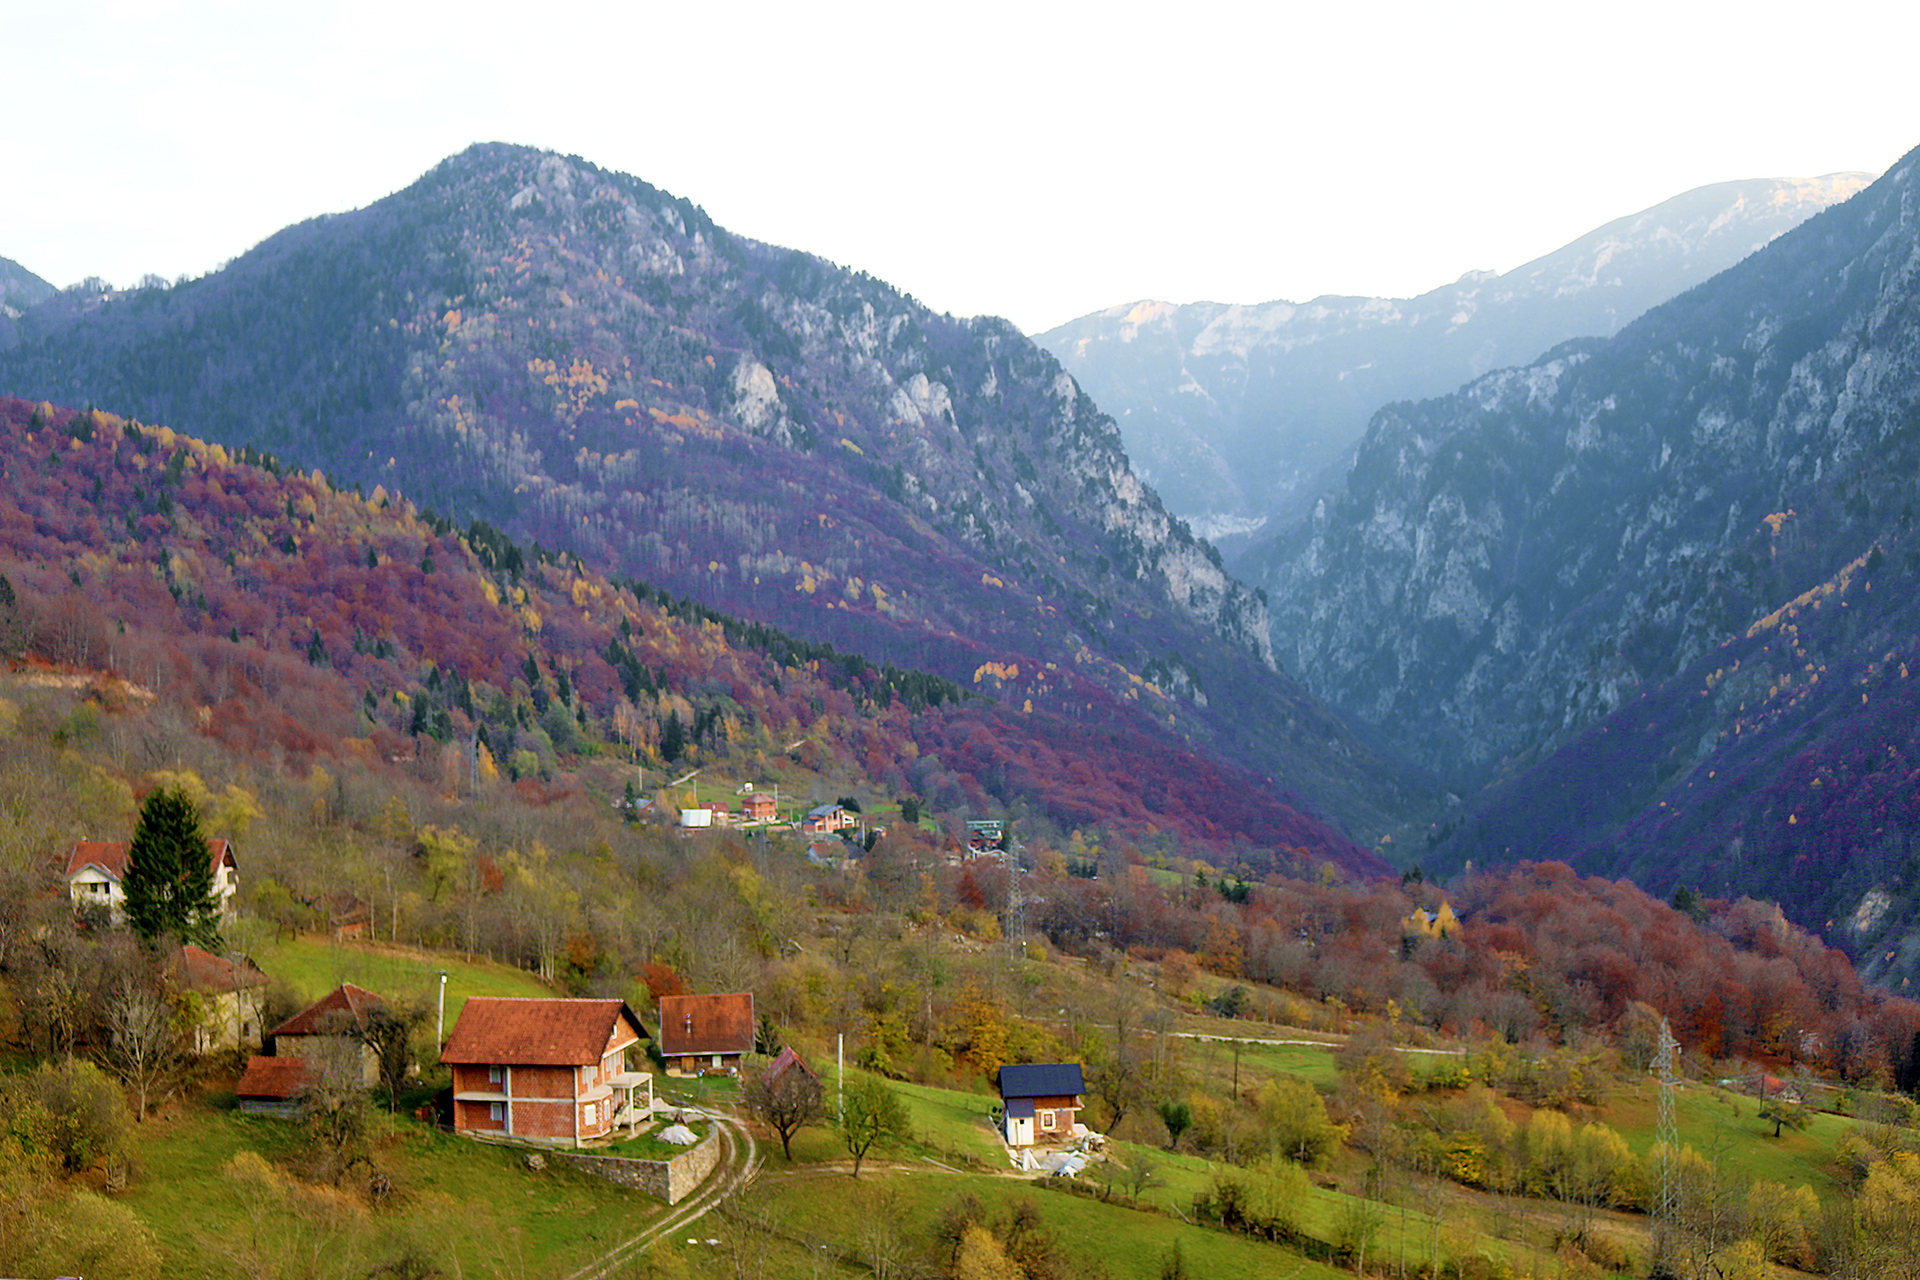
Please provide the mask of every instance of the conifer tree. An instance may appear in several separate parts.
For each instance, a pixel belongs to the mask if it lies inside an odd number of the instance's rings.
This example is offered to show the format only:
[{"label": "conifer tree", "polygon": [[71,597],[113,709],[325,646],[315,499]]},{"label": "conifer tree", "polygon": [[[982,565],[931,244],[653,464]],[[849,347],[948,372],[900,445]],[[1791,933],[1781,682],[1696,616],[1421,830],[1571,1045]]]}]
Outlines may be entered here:
[{"label": "conifer tree", "polygon": [[163,787],[149,795],[143,805],[128,853],[125,878],[126,910],[129,923],[141,939],[151,942],[167,934],[215,951],[220,947],[217,919],[220,904],[215,892],[210,846],[202,831],[197,807],[185,791]]}]

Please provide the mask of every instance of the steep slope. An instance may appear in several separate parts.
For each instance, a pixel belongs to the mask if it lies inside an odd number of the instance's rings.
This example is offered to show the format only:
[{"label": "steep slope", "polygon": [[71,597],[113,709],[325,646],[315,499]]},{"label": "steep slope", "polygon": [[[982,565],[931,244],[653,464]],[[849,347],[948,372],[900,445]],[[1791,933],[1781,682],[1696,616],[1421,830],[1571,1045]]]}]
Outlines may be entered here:
[{"label": "steep slope", "polygon": [[1610,336],[1644,311],[1723,270],[1806,218],[1867,186],[1873,175],[1845,172],[1812,179],[1769,179],[1713,184],[1610,223],[1552,253],[1503,274],[1477,272],[1410,300],[1326,296],[1301,305],[1134,302],[1071,322],[1037,337],[1117,420],[1136,468],[1172,509],[1209,537],[1275,526],[1304,513],[1325,471],[1347,458],[1375,410],[1390,402],[1441,395],[1496,367],[1522,363],[1574,336]]},{"label": "steep slope", "polygon": [[21,312],[53,295],[56,291],[53,286],[11,260],[0,257],[0,315],[17,319]]},{"label": "steep slope", "polygon": [[1651,686],[1533,768],[1499,786],[1435,839],[1422,864],[1441,873],[1518,856],[1559,858],[1608,877],[1626,877],[1663,897],[1684,886],[1711,895],[1753,894],[1777,900],[1790,918],[1847,946],[1867,974],[1894,985],[1920,975],[1920,882],[1914,875],[1915,838],[1920,827],[1920,554],[1912,529],[1911,478],[1920,471],[1920,422],[1910,421],[1869,473],[1809,492],[1791,514],[1763,524],[1739,552],[1749,571],[1784,583],[1831,566],[1826,535],[1866,527],[1879,530],[1867,550],[1659,685]]},{"label": "steep slope", "polygon": [[[202,734],[275,773],[343,758],[410,771],[452,795],[469,795],[497,766],[531,798],[577,788],[574,770],[609,755],[682,770],[690,761],[751,779],[772,773],[831,796],[853,787],[881,796],[919,795],[944,820],[1009,811],[1029,816],[1028,836],[1052,823],[1105,832],[1117,851],[1169,835],[1220,851],[1254,841],[1245,858],[1256,869],[1302,870],[1328,860],[1360,876],[1383,873],[1384,864],[1239,770],[1190,753],[1164,735],[1101,733],[970,695],[944,680],[847,655],[586,569],[573,556],[520,548],[477,522],[463,532],[377,490],[367,497],[246,452],[241,457],[163,428],[0,398],[0,661],[49,660],[84,670],[110,669],[198,713],[171,732]],[[159,736],[138,748],[163,761],[179,749]]]},{"label": "steep slope", "polygon": [[[1528,367],[1491,374],[1446,399],[1390,407],[1375,418],[1342,494],[1325,501],[1259,571],[1273,595],[1282,660],[1325,696],[1359,712],[1420,758],[1483,778],[1508,756],[1540,752],[1623,705],[1645,685],[1668,679],[1759,618],[1868,553],[1909,511],[1916,398],[1920,393],[1920,224],[1913,154],[1865,192],[1815,217],[1738,266],[1650,313],[1611,340],[1570,344]],[[1763,526],[1797,548],[1793,557],[1759,556],[1749,542]],[[1792,516],[1805,508],[1822,511],[1818,522]]]},{"label": "steep slope", "polygon": [[13,339],[14,323],[26,309],[51,297],[56,291],[53,286],[11,260],[0,258],[0,350],[10,345]]},{"label": "steep slope", "polygon": [[291,227],[203,281],[118,295],[63,293],[22,319],[22,341],[0,357],[0,385],[19,394],[101,404],[323,466],[342,481],[402,489],[419,502],[481,518],[724,609],[889,662],[926,668],[1006,700],[1124,734],[1148,731],[1251,768],[1370,837],[1408,809],[1422,784],[1272,669],[1265,606],[1132,475],[1114,427],[1051,358],[1001,321],[938,317],[888,286],[807,255],[742,239],[646,183],[551,154],[486,144],[443,163],[413,186],[368,208]]}]

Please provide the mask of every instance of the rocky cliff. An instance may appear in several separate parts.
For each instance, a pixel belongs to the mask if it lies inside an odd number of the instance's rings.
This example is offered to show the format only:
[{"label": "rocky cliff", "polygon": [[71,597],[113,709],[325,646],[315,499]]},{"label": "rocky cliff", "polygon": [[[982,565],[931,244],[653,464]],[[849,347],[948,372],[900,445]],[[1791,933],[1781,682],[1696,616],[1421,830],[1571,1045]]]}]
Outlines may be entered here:
[{"label": "rocky cliff", "polygon": [[[1387,407],[1373,420],[1344,487],[1248,568],[1273,598],[1279,660],[1322,695],[1363,715],[1416,757],[1471,781],[1507,760],[1548,750],[1866,553],[1911,507],[1876,482],[1884,462],[1915,429],[1920,382],[1920,221],[1913,154],[1863,193],[1811,219],[1742,263],[1637,320],[1612,339],[1570,343],[1528,366],[1489,374],[1447,398]],[[1812,505],[1824,513],[1816,524],[1795,516]],[[1775,535],[1797,552],[1776,558]]]},{"label": "rocky cliff", "polygon": [[1323,297],[1304,304],[1132,303],[1076,320],[1038,337],[1116,418],[1136,466],[1174,511],[1236,551],[1236,535],[1283,524],[1305,512],[1329,468],[1348,459],[1372,414],[1386,403],[1441,395],[1494,368],[1520,364],[1575,336],[1610,336],[1645,310],[1718,273],[1820,210],[1864,188],[1872,175],[1847,173],[1811,179],[1767,179],[1708,185],[1606,225],[1545,256],[1503,274],[1476,272],[1413,299]]}]

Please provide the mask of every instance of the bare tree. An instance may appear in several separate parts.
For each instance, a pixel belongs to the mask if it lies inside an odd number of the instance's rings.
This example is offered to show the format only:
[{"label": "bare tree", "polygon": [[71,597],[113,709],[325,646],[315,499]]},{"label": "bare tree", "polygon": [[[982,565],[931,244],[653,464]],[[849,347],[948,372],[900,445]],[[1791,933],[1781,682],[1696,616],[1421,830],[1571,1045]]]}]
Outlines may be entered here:
[{"label": "bare tree", "polygon": [[821,1081],[796,1058],[775,1073],[771,1070],[744,1073],[743,1099],[750,1113],[778,1132],[786,1159],[791,1162],[790,1141],[799,1128],[824,1118],[826,1114]]},{"label": "bare tree", "polygon": [[430,1012],[425,1002],[415,1000],[402,1004],[381,1004],[368,1012],[361,1030],[362,1042],[375,1054],[379,1081],[387,1092],[390,1112],[398,1109],[398,1094],[404,1087],[414,1064],[413,1040],[418,1030],[425,1025]]},{"label": "bare tree", "polygon": [[371,1109],[364,1084],[360,1042],[350,1036],[321,1036],[315,1051],[305,1058],[310,1080],[297,1099],[321,1174],[337,1186],[353,1166],[368,1159],[368,1134]]},{"label": "bare tree", "polygon": [[110,1040],[101,1055],[108,1069],[136,1094],[136,1117],[144,1121],[151,1097],[166,1080],[181,1060],[181,1038],[170,1006],[150,976],[130,968],[122,971],[111,985],[103,1009]]}]

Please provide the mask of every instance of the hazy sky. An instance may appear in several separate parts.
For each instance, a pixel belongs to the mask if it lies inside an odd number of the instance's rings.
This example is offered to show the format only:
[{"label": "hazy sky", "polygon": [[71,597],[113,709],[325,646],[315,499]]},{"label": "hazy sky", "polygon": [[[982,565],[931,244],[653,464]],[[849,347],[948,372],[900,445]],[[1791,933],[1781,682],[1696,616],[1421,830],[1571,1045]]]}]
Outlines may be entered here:
[{"label": "hazy sky", "polygon": [[692,199],[729,229],[871,271],[943,311],[1005,314],[1030,332],[1134,298],[1255,302],[1333,292],[1411,296],[1475,269],[1509,269],[1611,219],[1714,180],[1885,169],[1920,140],[1910,66],[1920,39],[1920,5],[1635,2],[1582,7],[1529,4],[1048,3],[940,5],[623,0],[615,4],[144,2],[0,0],[8,55],[0,149],[0,252],[55,283],[202,274],[291,222],[376,201],[475,140],[501,140],[570,152]]}]

